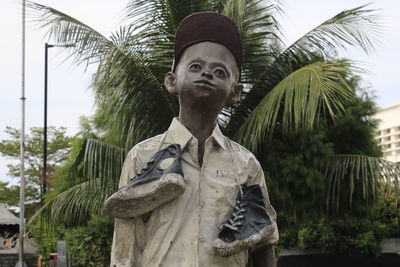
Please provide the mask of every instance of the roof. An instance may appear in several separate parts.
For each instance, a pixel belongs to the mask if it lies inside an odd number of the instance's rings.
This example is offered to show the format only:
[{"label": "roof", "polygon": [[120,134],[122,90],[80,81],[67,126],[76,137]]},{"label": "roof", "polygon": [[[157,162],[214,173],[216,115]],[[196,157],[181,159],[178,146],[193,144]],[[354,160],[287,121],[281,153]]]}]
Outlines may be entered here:
[{"label": "roof", "polygon": [[395,104],[393,105],[382,108],[381,107],[378,111],[378,113],[381,112],[389,110],[394,109],[400,108],[400,104]]},{"label": "roof", "polygon": [[0,225],[12,225],[19,224],[19,218],[10,212],[4,204],[0,203]]}]

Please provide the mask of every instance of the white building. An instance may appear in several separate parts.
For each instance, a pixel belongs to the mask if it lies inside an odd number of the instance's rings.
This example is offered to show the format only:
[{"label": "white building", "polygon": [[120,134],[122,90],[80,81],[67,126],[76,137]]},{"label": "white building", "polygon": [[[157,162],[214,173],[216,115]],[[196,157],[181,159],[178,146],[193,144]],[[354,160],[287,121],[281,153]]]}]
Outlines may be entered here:
[{"label": "white building", "polygon": [[376,138],[383,151],[385,159],[394,162],[400,162],[400,104],[390,106],[379,110],[375,116],[374,114],[374,118],[379,120],[379,124],[377,133]]}]

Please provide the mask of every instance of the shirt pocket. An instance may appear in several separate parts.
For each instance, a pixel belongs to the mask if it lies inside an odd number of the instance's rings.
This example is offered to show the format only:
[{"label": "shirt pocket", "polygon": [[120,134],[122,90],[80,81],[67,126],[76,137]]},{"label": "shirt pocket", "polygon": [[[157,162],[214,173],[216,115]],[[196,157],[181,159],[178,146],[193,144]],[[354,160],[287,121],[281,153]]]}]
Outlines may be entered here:
[{"label": "shirt pocket", "polygon": [[215,177],[207,177],[205,185],[205,188],[203,188],[202,192],[205,196],[203,200],[210,217],[214,218],[217,224],[221,224],[229,218],[235,204],[236,197],[239,190],[239,185],[237,180],[232,174],[231,176]]}]

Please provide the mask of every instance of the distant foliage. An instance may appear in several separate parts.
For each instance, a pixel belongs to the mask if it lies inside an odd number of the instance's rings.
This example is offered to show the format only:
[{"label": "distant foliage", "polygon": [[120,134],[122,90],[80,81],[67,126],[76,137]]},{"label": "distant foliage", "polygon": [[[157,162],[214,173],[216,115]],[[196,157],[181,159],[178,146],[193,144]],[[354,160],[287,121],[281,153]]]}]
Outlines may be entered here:
[{"label": "distant foliage", "polygon": [[68,247],[68,251],[72,258],[72,265],[75,267],[94,267],[109,266],[110,261],[113,227],[113,220],[105,217],[95,217],[89,221],[88,227],[79,227],[70,229],[65,232],[65,239]]},{"label": "distant foliage", "polygon": [[[312,131],[295,132],[284,136],[278,130],[271,140],[264,143],[265,151],[257,155],[263,167],[270,190],[270,196],[273,206],[280,207],[277,209],[281,228],[323,216],[332,216],[345,213],[360,216],[367,214],[379,197],[368,196],[363,190],[363,180],[358,177],[354,177],[350,171],[339,169],[344,174],[341,180],[340,190],[334,204],[328,202],[327,195],[329,194],[330,184],[324,171],[326,167],[336,155],[353,155],[373,157],[380,157],[382,154],[374,137],[376,122],[370,118],[376,110],[375,103],[366,96],[354,98],[354,101],[346,104],[347,113],[337,119],[335,123],[329,120],[322,122]],[[354,183],[354,189],[350,192],[350,183]]]},{"label": "distant foliage", "polygon": [[42,255],[45,266],[49,266],[49,254],[57,252],[57,240],[65,240],[67,244],[67,248],[73,267],[104,267],[109,266],[110,259],[113,228],[113,222],[111,219],[104,217],[94,217],[89,221],[87,226],[81,226],[73,228],[66,228],[60,225],[55,228],[45,224],[41,226],[38,224],[30,228],[38,246],[38,254]]},{"label": "distant foliage", "polygon": [[[25,136],[25,176],[26,182],[25,191],[26,209],[25,214],[28,219],[39,209],[40,194],[43,189],[42,179],[43,175],[43,128],[37,127],[31,127]],[[69,155],[73,138],[67,135],[65,127],[60,127],[48,126],[48,133],[47,180],[47,190],[51,189],[56,179],[56,168],[64,163]],[[5,132],[9,138],[0,141],[0,155],[12,161],[7,165],[8,171],[7,176],[15,179],[20,177],[20,130],[7,126]],[[0,183],[0,202],[5,203],[12,208],[19,206],[19,193],[20,189],[19,185],[10,185],[7,183]]]},{"label": "distant foliage", "polygon": [[[43,168],[43,128],[37,127],[31,127],[25,136],[25,175],[28,182],[33,185],[39,187],[41,184],[41,180]],[[50,183],[52,178],[54,178],[55,172],[55,168],[63,163],[68,156],[73,138],[67,135],[65,127],[60,127],[48,126],[48,156],[47,160],[48,168],[48,172],[47,176]],[[1,140],[0,145],[0,154],[6,158],[16,160],[17,163],[7,165],[9,170],[8,175],[12,177],[19,177],[20,173],[20,167],[19,163],[20,153],[20,130],[7,126],[5,132],[8,136],[8,139]]]},{"label": "distant foliage", "polygon": [[52,229],[52,231],[47,231],[47,225],[42,224],[38,224],[30,227],[29,229],[31,236],[33,236],[37,245],[37,253],[42,256],[42,261],[45,267],[49,267],[50,253],[57,253],[57,240],[64,240],[64,227],[59,227],[56,229]]},{"label": "distant foliage", "polygon": [[381,252],[381,243],[382,239],[392,237],[396,238],[400,236],[400,196],[392,193],[385,192],[383,196],[370,212],[370,216],[364,216],[360,217],[344,215],[328,219],[324,218],[311,220],[307,223],[297,227],[286,228],[281,230],[280,242],[279,247],[284,248],[298,246],[303,249],[317,249],[327,253],[336,253],[346,255],[371,255],[378,256]]}]

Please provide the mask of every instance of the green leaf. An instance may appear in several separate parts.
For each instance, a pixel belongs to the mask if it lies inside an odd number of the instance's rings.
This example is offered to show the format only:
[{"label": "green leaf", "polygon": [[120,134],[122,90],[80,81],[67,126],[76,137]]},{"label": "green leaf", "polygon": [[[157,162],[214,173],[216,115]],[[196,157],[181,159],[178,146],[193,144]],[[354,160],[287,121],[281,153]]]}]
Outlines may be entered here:
[{"label": "green leaf", "polygon": [[328,208],[334,208],[339,209],[340,199],[344,192],[349,192],[348,196],[350,204],[354,199],[355,190],[358,190],[364,200],[372,199],[376,199],[382,188],[389,188],[399,193],[400,188],[399,184],[400,178],[400,169],[398,165],[379,158],[361,155],[338,154],[331,157],[327,163],[324,169],[325,176],[327,179],[329,186],[326,199]]},{"label": "green leaf", "polygon": [[114,192],[116,188],[111,186],[107,187],[101,186],[100,179],[96,179],[94,180],[81,183],[70,188],[59,194],[49,201],[41,208],[32,217],[28,223],[27,227],[30,227],[30,225],[40,218],[45,220],[49,225],[54,227],[59,224],[62,224],[68,227],[72,227],[84,224],[94,215],[104,214],[103,209],[103,204],[108,195]]},{"label": "green leaf", "polygon": [[247,147],[253,150],[257,150],[258,146],[263,139],[267,137],[271,137],[278,123],[282,128],[284,133],[301,129],[311,130],[317,122],[318,114],[322,113],[328,115],[333,119],[340,114],[344,112],[344,103],[350,101],[354,95],[353,89],[348,86],[344,79],[344,77],[351,66],[347,60],[332,60],[330,61],[320,61],[303,67],[289,75],[273,88],[260,102],[237,132],[236,139]]},{"label": "green leaf", "polygon": [[344,11],[327,20],[300,38],[287,48],[282,54],[289,57],[296,54],[308,55],[317,51],[328,57],[337,56],[338,49],[346,50],[346,46],[358,46],[364,50],[367,54],[373,51],[374,47],[374,44],[378,43],[382,33],[382,27],[379,22],[380,21],[379,16],[375,15],[375,10],[365,9],[368,5],[365,5]]}]

